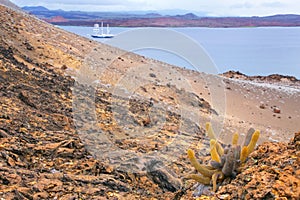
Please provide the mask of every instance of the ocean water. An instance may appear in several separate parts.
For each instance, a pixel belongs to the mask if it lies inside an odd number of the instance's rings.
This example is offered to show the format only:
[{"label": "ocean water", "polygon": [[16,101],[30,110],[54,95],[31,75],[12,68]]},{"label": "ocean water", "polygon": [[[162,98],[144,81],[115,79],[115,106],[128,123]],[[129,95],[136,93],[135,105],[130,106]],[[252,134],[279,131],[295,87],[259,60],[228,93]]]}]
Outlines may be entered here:
[{"label": "ocean water", "polygon": [[[199,45],[204,50],[214,63],[218,73],[222,73],[231,70],[239,71],[248,75],[261,75],[278,74],[295,76],[300,80],[300,27],[269,27],[247,28],[202,28],[165,28],[182,34]],[[141,48],[133,51],[144,56],[152,58],[183,67],[191,69],[196,69],[191,65],[189,61],[174,53],[160,48]],[[92,32],[93,27],[59,26],[66,30],[88,38],[96,40],[100,42],[109,43],[108,39],[95,39],[90,36]],[[111,33],[116,35],[126,33],[124,32],[134,30],[137,28],[130,28],[110,27]],[[181,48],[180,41],[174,41],[175,44],[178,43],[178,48]]]}]

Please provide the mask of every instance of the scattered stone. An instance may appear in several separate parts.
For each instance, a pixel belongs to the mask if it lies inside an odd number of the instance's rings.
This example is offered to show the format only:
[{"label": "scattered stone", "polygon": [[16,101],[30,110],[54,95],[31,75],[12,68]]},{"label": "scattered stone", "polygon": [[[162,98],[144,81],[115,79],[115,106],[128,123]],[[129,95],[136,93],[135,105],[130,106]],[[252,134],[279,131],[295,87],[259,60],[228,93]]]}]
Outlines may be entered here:
[{"label": "scattered stone", "polygon": [[266,108],[266,105],[265,104],[261,104],[259,107],[259,108],[264,109]]},{"label": "scattered stone", "polygon": [[66,70],[68,68],[65,64],[61,66],[62,71],[63,70]]},{"label": "scattered stone", "polygon": [[0,138],[5,138],[9,137],[9,134],[5,132],[5,131],[0,129]]},{"label": "scattered stone", "polygon": [[281,111],[278,107],[274,107],[273,110],[274,113],[279,114],[281,113]]},{"label": "scattered stone", "polygon": [[168,191],[175,192],[181,188],[181,184],[180,180],[173,174],[169,172],[172,170],[167,170],[169,169],[160,162],[162,161],[152,160],[147,164],[147,173],[155,183],[160,185],[160,187]]},{"label": "scattered stone", "polygon": [[34,107],[32,108],[36,108],[35,104],[29,99],[29,95],[28,92],[24,91],[20,92],[18,96],[21,101],[22,101],[29,106]]},{"label": "scattered stone", "polygon": [[149,76],[153,78],[156,78],[157,77],[154,73],[150,73]]}]

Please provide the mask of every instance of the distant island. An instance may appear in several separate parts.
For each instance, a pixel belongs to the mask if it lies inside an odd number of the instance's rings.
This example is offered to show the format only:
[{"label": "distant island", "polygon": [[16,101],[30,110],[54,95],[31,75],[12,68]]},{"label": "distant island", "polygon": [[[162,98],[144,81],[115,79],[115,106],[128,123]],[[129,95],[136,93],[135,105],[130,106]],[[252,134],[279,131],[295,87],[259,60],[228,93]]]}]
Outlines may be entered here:
[{"label": "distant island", "polygon": [[290,14],[278,15],[259,17],[255,16],[251,17],[216,17],[198,16],[192,13],[172,15],[161,14],[157,12],[94,12],[76,11],[50,10],[42,6],[32,7],[25,6],[22,9],[48,22],[56,25],[87,26],[93,26],[93,24],[104,21],[112,26],[125,27],[250,27],[273,26],[282,26],[286,27],[291,26],[300,26],[300,15]]}]

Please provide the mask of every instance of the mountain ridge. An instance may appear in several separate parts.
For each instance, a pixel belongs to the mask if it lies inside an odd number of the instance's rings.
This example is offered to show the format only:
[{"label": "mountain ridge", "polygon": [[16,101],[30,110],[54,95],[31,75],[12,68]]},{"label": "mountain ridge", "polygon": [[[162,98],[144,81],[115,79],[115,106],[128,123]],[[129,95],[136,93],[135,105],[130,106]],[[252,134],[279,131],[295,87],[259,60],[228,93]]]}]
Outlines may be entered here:
[{"label": "mountain ridge", "polygon": [[[234,16],[222,17],[199,16],[191,12],[187,12],[183,14],[176,14],[168,15],[159,13],[159,11],[155,12],[116,12],[97,12],[75,11],[54,10],[50,10],[44,7],[23,7],[24,10],[50,23],[57,25],[89,26],[91,26],[95,23],[99,23],[101,20],[111,24],[111,26],[144,27],[187,27],[185,26],[194,27],[248,27],[271,26],[300,26],[300,15],[294,14],[278,14],[269,16],[257,17],[259,16],[243,17]],[[57,20],[58,16],[62,21]]]}]

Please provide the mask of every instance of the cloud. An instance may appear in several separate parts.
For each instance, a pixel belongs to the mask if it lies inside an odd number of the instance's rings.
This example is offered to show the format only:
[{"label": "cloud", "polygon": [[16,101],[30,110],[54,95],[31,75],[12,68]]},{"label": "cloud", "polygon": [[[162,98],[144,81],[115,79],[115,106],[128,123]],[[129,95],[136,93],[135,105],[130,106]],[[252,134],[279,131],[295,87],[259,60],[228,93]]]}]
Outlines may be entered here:
[{"label": "cloud", "polygon": [[72,10],[93,11],[111,11],[132,10],[139,10],[137,9],[144,10],[143,6],[146,5],[146,0],[100,0],[102,1],[96,0],[85,0],[87,1],[79,0],[66,0],[62,1],[44,0],[35,1],[25,0],[13,0],[11,1],[22,7],[23,6],[43,6],[48,8],[49,9],[55,9]]},{"label": "cloud", "polygon": [[[100,0],[102,1],[96,0],[83,1],[81,0],[64,0],[63,3],[63,4],[68,5],[118,5],[123,4],[128,2],[129,1],[121,0]],[[44,1],[47,2],[49,4],[50,4],[54,1]]]},{"label": "cloud", "polygon": [[45,0],[34,1],[24,0],[11,0],[18,5],[23,6],[28,5],[33,6],[38,5],[45,6],[50,8],[54,6],[58,6],[59,5],[63,7],[69,7],[73,6],[74,7],[83,6],[85,7],[90,6],[90,10],[94,8],[94,6],[98,7],[103,6],[127,6],[129,7],[133,5],[139,5],[143,3],[143,1],[129,0],[100,0],[102,1],[96,0],[85,0],[87,1],[79,0],[65,0],[61,1]]},{"label": "cloud", "polygon": [[278,1],[274,1],[276,2],[270,2],[262,3],[261,6],[266,7],[268,7],[281,8],[286,6],[287,5],[283,3]]},{"label": "cloud", "polygon": [[251,8],[256,7],[252,4],[247,2],[240,4],[235,4],[230,7],[231,8],[239,9],[242,8]]},{"label": "cloud", "polygon": [[11,1],[21,5],[25,5],[33,4],[31,5],[44,4],[50,5],[52,4],[57,5],[55,4],[70,5],[117,5],[122,4],[128,2],[125,0],[100,0],[102,1],[96,0],[90,0],[86,1],[78,0],[68,0],[60,1],[42,0],[37,1],[21,0],[13,0]]},{"label": "cloud", "polygon": [[11,0],[19,6],[44,6],[50,9],[76,10],[89,11],[130,11],[161,10],[185,10],[196,13],[199,11],[207,13],[212,16],[263,16],[277,14],[300,14],[300,7],[299,0],[227,0],[185,0],[187,1],[179,0],[84,0],[65,0],[61,1],[51,0]]}]

